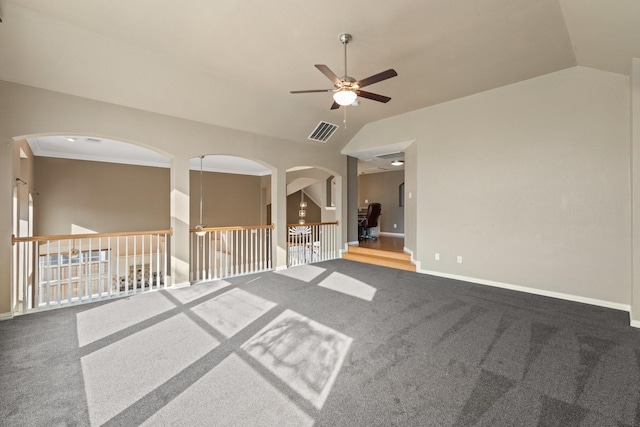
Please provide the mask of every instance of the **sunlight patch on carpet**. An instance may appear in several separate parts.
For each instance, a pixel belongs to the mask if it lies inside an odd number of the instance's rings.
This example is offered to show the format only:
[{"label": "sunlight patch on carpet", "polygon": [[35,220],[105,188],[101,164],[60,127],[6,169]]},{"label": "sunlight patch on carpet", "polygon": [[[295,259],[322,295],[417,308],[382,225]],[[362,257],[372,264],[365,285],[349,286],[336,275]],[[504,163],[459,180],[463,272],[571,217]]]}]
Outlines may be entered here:
[{"label": "sunlight patch on carpet", "polygon": [[275,273],[281,275],[309,283],[321,274],[327,270],[313,265],[299,265],[283,270],[275,271]]},{"label": "sunlight patch on carpet", "polygon": [[376,293],[376,289],[368,284],[344,274],[337,272],[333,272],[326,278],[319,283],[318,286],[326,288],[368,301],[372,301]]},{"label": "sunlight patch on carpet", "polygon": [[237,355],[233,353],[147,420],[141,426],[208,425],[233,426],[313,426],[314,420],[294,404],[280,391]]},{"label": "sunlight patch on carpet", "polygon": [[169,290],[171,295],[183,304],[186,304],[199,298],[231,285],[230,282],[223,280],[215,280],[217,281],[203,282],[191,286]]},{"label": "sunlight patch on carpet", "polygon": [[159,292],[150,292],[137,295],[133,297],[123,298],[77,313],[76,318],[79,347],[81,347],[115,333],[174,308],[176,306]]},{"label": "sunlight patch on carpet", "polygon": [[191,310],[227,338],[231,337],[254,321],[272,308],[277,304],[252,294],[246,291],[236,288],[221,295],[196,306]]},{"label": "sunlight patch on carpet", "polygon": [[264,328],[240,347],[318,409],[322,408],[336,378],[352,342],[352,338],[290,310],[286,310]]},{"label": "sunlight patch on carpet", "polygon": [[136,401],[159,386],[216,347],[219,343],[184,314],[179,314],[83,357],[81,363],[85,386],[86,397],[91,425],[101,425]]}]

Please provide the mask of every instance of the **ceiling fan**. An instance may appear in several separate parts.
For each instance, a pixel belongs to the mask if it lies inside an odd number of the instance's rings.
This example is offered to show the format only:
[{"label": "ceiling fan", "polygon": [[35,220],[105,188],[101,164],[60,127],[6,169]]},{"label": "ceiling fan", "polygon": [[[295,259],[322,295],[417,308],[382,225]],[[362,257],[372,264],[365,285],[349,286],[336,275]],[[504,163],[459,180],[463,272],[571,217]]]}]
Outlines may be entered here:
[{"label": "ceiling fan", "polygon": [[300,91],[291,91],[292,94],[322,92],[334,92],[333,96],[334,101],[330,109],[333,110],[343,106],[347,106],[353,104],[358,96],[384,103],[386,103],[392,98],[385,96],[361,90],[363,87],[397,76],[396,70],[390,69],[358,81],[347,75],[347,45],[352,38],[350,34],[344,33],[340,35],[340,40],[344,46],[344,55],[345,71],[343,77],[339,77],[325,65],[317,64],[314,66],[327,77],[334,85],[333,89],[304,90]]}]

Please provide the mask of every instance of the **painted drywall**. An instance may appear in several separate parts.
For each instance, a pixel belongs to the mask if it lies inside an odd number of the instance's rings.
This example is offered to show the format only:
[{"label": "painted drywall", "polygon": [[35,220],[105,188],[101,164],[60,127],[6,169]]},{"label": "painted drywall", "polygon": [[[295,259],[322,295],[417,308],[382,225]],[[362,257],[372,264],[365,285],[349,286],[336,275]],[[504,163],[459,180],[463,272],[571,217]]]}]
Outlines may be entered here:
[{"label": "painted drywall", "polygon": [[[163,168],[125,165],[101,162],[72,160],[42,157],[36,157],[37,187],[40,195],[36,197],[37,211],[35,235],[68,234],[76,232],[80,228],[98,232],[159,230],[169,228],[169,169]],[[240,225],[261,225],[261,207],[262,177],[255,176],[209,172],[204,171],[203,176],[203,222],[210,227]],[[190,171],[190,228],[199,223],[199,212],[200,178],[199,171]]]},{"label": "painted drywall", "polygon": [[347,216],[348,228],[348,236],[347,241],[353,243],[357,243],[358,239],[358,188],[357,169],[358,159],[350,156],[347,159],[347,173],[348,185],[347,189],[348,195]]},{"label": "painted drywall", "polygon": [[367,207],[367,203],[381,203],[382,207],[382,214],[380,217],[380,231],[390,233],[404,233],[404,206],[400,207],[399,196],[400,185],[404,183],[404,170],[368,174],[363,174],[358,177],[358,205],[363,208]]},{"label": "painted drywall", "polygon": [[[287,224],[294,224],[298,223],[301,198],[301,190],[287,196]],[[305,221],[308,223],[316,223],[321,222],[321,209],[315,202],[308,197],[304,197],[307,204]]]},{"label": "painted drywall", "polygon": [[404,170],[405,184],[404,213],[405,227],[404,248],[412,254],[415,259],[415,254],[417,242],[417,238],[423,225],[418,219],[417,204],[417,199],[419,195],[417,191],[417,144],[412,142],[405,150],[405,172]]},{"label": "painted drywall", "polygon": [[[359,149],[416,139],[415,163],[406,162],[407,175],[415,174],[417,202],[415,257],[420,261],[422,270],[576,296],[629,307],[631,293],[630,150],[629,77],[582,67],[575,67],[533,79],[366,125],[350,143]],[[435,261],[435,253],[440,253],[440,261]]]},{"label": "painted drywall", "polygon": [[35,180],[39,195],[35,200],[35,235],[75,234],[84,228],[89,232],[108,232],[162,230],[169,228],[169,169],[163,168],[127,165],[101,162],[74,160],[44,157],[35,157]]},{"label": "painted drywall", "polygon": [[[247,226],[262,225],[261,220],[262,180],[260,176],[207,172],[203,172],[203,223],[210,227],[233,226]],[[190,224],[194,228],[199,222],[200,171],[190,171]]]},{"label": "painted drywall", "polygon": [[633,223],[632,245],[633,251],[632,268],[633,282],[631,312],[631,316],[632,322],[636,327],[640,327],[640,58],[634,58],[632,62],[631,85],[631,118],[632,140],[632,171]]}]

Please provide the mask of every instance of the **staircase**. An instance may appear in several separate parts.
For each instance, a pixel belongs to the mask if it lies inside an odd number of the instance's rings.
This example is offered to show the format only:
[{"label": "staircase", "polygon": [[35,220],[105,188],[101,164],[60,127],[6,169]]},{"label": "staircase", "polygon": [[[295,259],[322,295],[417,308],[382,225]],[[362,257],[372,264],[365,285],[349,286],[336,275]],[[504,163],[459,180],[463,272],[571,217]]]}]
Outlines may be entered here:
[{"label": "staircase", "polygon": [[348,253],[343,253],[342,258],[348,260],[371,264],[409,271],[416,272],[416,267],[411,262],[409,254],[398,252],[394,252],[355,246],[348,246]]}]

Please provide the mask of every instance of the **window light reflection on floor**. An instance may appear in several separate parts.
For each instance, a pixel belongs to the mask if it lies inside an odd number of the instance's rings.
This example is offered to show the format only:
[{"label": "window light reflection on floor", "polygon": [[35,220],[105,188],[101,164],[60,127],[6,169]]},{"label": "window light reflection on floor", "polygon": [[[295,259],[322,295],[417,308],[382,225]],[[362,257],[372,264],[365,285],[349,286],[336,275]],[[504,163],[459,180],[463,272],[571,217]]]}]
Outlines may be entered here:
[{"label": "window light reflection on floor", "polygon": [[[137,324],[174,308],[176,306],[159,292],[149,292],[149,293],[137,295],[135,299],[129,298],[124,298],[112,301],[106,304],[92,307],[76,314],[78,342],[81,347]],[[113,319],[106,323],[105,319]]]},{"label": "window light reflection on floor", "polygon": [[184,314],[179,314],[138,332],[99,350],[82,357],[81,362],[91,425],[101,425],[156,388],[218,346],[219,342]]},{"label": "window light reflection on floor", "polygon": [[233,353],[146,421],[142,426],[207,425],[218,425],[225,426],[236,425],[255,426],[259,425],[309,427],[314,424],[313,418],[307,414],[238,355]]},{"label": "window light reflection on floor", "polygon": [[277,304],[240,289],[236,288],[212,299],[200,304],[192,309],[193,313],[198,315],[215,329],[227,338],[231,337],[257,319],[272,308]]},{"label": "window light reflection on floor", "polygon": [[290,310],[286,310],[240,347],[318,409],[322,408],[327,397],[340,370],[345,357],[352,343],[352,338]]},{"label": "window light reflection on floor", "polygon": [[276,271],[274,272],[283,276],[289,277],[309,283],[316,278],[321,274],[327,270],[313,265],[301,265],[289,268],[285,270]]},{"label": "window light reflection on floor", "polygon": [[368,284],[341,273],[333,272],[326,278],[319,283],[318,286],[326,288],[368,301],[372,301],[376,293],[376,289]]}]

